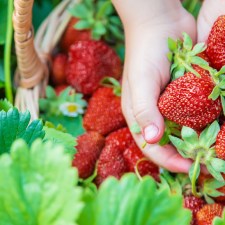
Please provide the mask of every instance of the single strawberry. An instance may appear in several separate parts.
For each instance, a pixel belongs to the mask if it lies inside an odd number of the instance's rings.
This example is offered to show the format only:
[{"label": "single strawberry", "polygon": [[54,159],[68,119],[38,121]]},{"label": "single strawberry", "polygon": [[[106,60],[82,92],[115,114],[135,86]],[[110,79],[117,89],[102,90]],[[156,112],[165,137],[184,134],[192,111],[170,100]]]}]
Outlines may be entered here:
[{"label": "single strawberry", "polygon": [[106,138],[106,141],[104,149],[102,151],[98,161],[97,168],[97,176],[95,180],[95,183],[99,186],[107,177],[112,176],[113,176],[119,179],[124,173],[129,172],[129,169],[124,158],[123,153],[134,141],[130,132],[128,128],[126,127],[112,133]]},{"label": "single strawberry", "polygon": [[71,45],[78,41],[90,40],[91,38],[91,31],[89,30],[79,30],[75,29],[75,26],[78,22],[80,20],[74,17],[69,21],[69,22],[63,35],[60,42],[60,46],[63,51],[67,53],[68,53]]},{"label": "single strawberry", "polygon": [[180,125],[190,127],[194,129],[199,130],[203,128],[207,125],[212,122],[217,118],[218,118],[222,109],[221,103],[219,97],[215,100],[210,99],[209,97],[213,90],[215,86],[213,81],[211,77],[207,75],[203,70],[198,70],[198,71],[202,77],[198,77],[192,73],[188,72],[183,76],[173,81],[167,86],[165,90],[162,94],[160,98],[158,103],[159,109],[163,116],[168,119]]},{"label": "single strawberry", "polygon": [[185,196],[184,199],[184,207],[190,210],[191,210],[192,214],[192,218],[191,225],[195,225],[197,224],[196,221],[196,216],[198,211],[206,204],[204,200],[202,198],[198,198],[192,195],[188,195],[190,196]]},{"label": "single strawberry", "polygon": [[207,46],[208,46],[206,50],[207,55],[211,62],[213,67],[218,70],[220,70],[225,64],[225,44],[224,46],[225,40],[225,15],[219,17],[218,18],[215,22],[210,32],[207,42]]},{"label": "single strawberry", "polygon": [[67,56],[65,54],[59,53],[54,57],[52,67],[52,72],[50,76],[50,78],[54,85],[59,85],[66,84],[66,77],[65,73],[67,62]]},{"label": "single strawberry", "polygon": [[197,224],[198,225],[212,225],[215,217],[221,217],[222,215],[223,210],[223,206],[219,204],[213,203],[215,204],[208,204],[204,206],[198,211],[196,216]]},{"label": "single strawberry", "polygon": [[135,172],[135,169],[136,167],[140,176],[150,175],[151,176],[157,180],[159,180],[159,167],[152,162],[144,156],[144,155],[139,148],[135,143],[133,143],[123,152],[123,156],[127,165],[128,165],[129,171],[130,172]]},{"label": "single strawberry", "polygon": [[62,85],[59,85],[54,88],[57,96],[59,96],[61,92],[65,90],[68,86],[69,85],[64,84],[60,84]]},{"label": "single strawberry", "polygon": [[107,87],[102,87],[97,90],[90,99],[88,107],[83,120],[83,124],[86,130],[90,130],[97,131],[103,135],[106,135],[116,130],[125,126],[126,126],[126,122],[124,117],[122,113],[121,104],[121,97],[115,95],[113,88]]},{"label": "single strawberry", "polygon": [[69,54],[68,64],[66,72],[67,82],[75,88],[79,92],[86,94],[91,94],[100,86],[100,82],[103,78],[107,76],[113,77],[116,79],[120,79],[122,72],[122,66],[121,62],[119,58],[116,54],[113,49],[101,41],[95,41],[89,40],[91,41],[80,41],[72,45],[70,49]]},{"label": "single strawberry", "polygon": [[221,159],[225,160],[225,124],[223,124],[219,132],[216,140],[216,144],[215,148],[217,157]]},{"label": "single strawberry", "polygon": [[79,177],[84,179],[87,178],[93,174],[97,160],[98,159],[103,148],[105,143],[105,138],[98,133],[96,132],[91,131],[84,134],[78,137],[77,140],[78,145],[76,146],[77,152],[74,157],[72,164],[75,167],[77,167],[79,173]]}]

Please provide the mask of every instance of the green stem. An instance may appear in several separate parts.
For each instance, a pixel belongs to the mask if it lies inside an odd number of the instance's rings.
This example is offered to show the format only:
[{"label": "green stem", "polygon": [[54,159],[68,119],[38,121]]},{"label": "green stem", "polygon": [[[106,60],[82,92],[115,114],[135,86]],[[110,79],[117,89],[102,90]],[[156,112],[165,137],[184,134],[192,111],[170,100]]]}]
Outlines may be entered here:
[{"label": "green stem", "polygon": [[11,50],[12,46],[13,28],[12,20],[13,8],[13,0],[8,0],[8,7],[7,22],[7,26],[6,39],[4,55],[4,62],[5,80],[5,87],[6,97],[12,104],[13,102],[12,84],[11,82]]},{"label": "green stem", "polygon": [[193,172],[192,181],[191,179],[192,187],[192,191],[193,195],[197,197],[201,197],[201,194],[200,196],[196,189],[196,188],[197,172],[199,164],[200,164],[200,160],[202,155],[201,153],[198,153],[195,161],[195,164]]}]

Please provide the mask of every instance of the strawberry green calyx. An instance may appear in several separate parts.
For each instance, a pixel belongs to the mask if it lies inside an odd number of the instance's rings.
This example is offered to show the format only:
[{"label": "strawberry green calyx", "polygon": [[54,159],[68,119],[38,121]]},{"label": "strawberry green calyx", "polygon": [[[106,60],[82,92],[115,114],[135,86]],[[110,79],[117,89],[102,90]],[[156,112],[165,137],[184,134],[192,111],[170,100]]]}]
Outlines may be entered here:
[{"label": "strawberry green calyx", "polygon": [[176,123],[169,120],[165,119],[165,128],[163,136],[159,142],[159,145],[163,146],[169,143],[170,141],[169,136],[172,135],[176,136],[177,137],[181,137],[181,126]]},{"label": "strawberry green calyx", "polygon": [[92,38],[95,40],[99,40],[103,37],[106,40],[111,42],[112,41],[123,41],[124,39],[122,24],[118,16],[117,16],[111,1],[107,0],[108,1],[102,0],[93,1],[87,0],[83,0],[81,3],[77,4],[72,8],[70,9],[70,13],[75,17],[81,19],[76,24],[74,28],[78,30],[91,29]]},{"label": "strawberry green calyx", "polygon": [[181,133],[182,139],[172,136],[169,137],[172,144],[176,147],[178,151],[184,158],[188,158],[194,160],[194,162],[191,167],[189,171],[189,175],[192,185],[192,192],[195,196],[199,197],[199,193],[197,193],[196,188],[196,180],[197,180],[201,170],[200,165],[201,164],[205,165],[209,172],[216,180],[220,181],[224,181],[224,180],[221,174],[225,172],[225,161],[222,160],[216,157],[214,144],[217,136],[220,129],[218,122],[214,121],[211,125],[206,128],[199,136],[196,131],[188,127],[183,127]]},{"label": "strawberry green calyx", "polygon": [[183,41],[179,39],[177,40],[173,40],[172,38],[168,38],[168,47],[170,51],[168,54],[168,58],[170,62],[172,62],[171,68],[170,71],[172,75],[172,80],[174,80],[184,75],[185,72],[190,72],[194,74],[199,77],[200,77],[199,73],[195,71],[192,67],[193,64],[201,67],[208,66],[208,62],[207,62],[203,59],[201,57],[197,56],[198,54],[203,52],[206,48],[206,47],[205,43],[199,43],[194,46],[190,37],[187,33],[183,33]]},{"label": "strawberry green calyx", "polygon": [[221,182],[212,178],[210,178],[205,180],[200,191],[203,194],[204,198],[208,204],[213,204],[215,201],[212,199],[214,198],[222,196],[225,194],[217,190],[225,185],[225,182]]},{"label": "strawberry green calyx", "polygon": [[104,85],[102,86],[113,88],[113,93],[117,96],[121,96],[121,85],[119,81],[112,77],[104,77],[101,81],[101,85]]},{"label": "strawberry green calyx", "polygon": [[217,71],[217,70],[210,67],[206,67],[206,68],[209,72],[215,84],[215,86],[212,92],[209,96],[210,99],[215,100],[219,97],[220,97],[222,105],[224,116],[225,114],[225,66],[224,66],[219,70],[221,71]]}]

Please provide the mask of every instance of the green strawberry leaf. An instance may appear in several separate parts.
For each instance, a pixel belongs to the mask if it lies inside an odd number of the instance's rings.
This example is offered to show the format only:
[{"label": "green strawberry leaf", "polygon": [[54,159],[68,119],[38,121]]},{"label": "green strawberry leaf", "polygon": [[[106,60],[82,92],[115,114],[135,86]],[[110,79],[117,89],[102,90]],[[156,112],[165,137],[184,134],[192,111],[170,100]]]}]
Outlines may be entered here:
[{"label": "green strawberry leaf", "polygon": [[44,144],[39,140],[35,141],[29,149],[28,145],[22,140],[17,140],[13,145],[9,154],[3,154],[0,158],[0,220],[2,224],[11,224],[15,225],[28,224],[40,224],[44,225],[55,224],[61,224],[76,225],[76,221],[82,209],[81,196],[81,189],[77,186],[78,178],[77,171],[71,167],[71,161],[68,155],[65,154],[62,147],[53,145],[50,141]]},{"label": "green strawberry leaf", "polygon": [[219,72],[218,70],[217,76],[224,74],[225,74],[225,66],[223,66],[220,70]]},{"label": "green strawberry leaf", "polygon": [[176,137],[169,135],[169,138],[172,143],[177,149],[180,155],[184,157],[184,158],[188,158],[188,155],[185,154],[185,149],[187,149],[187,147],[186,143],[182,140]]},{"label": "green strawberry leaf", "polygon": [[180,223],[184,225],[190,224],[191,218],[191,213],[182,207],[183,201],[182,195],[176,194],[171,194],[168,188],[158,188],[155,182],[151,177],[147,176],[140,181],[138,179],[134,174],[127,174],[119,181],[114,178],[107,179],[101,186],[96,196],[89,197],[83,212],[87,212],[82,214],[78,221],[79,225],[106,225],[104,224],[111,225],[145,225],[149,224],[154,225],[176,225]]},{"label": "green strawberry leaf", "polygon": [[75,24],[74,28],[78,30],[82,30],[91,28],[92,24],[88,21],[84,20],[80,20]]},{"label": "green strawberry leaf", "polygon": [[177,42],[171,38],[169,37],[167,41],[168,41],[168,46],[169,50],[173,52],[174,51],[177,49]]},{"label": "green strawberry leaf", "polygon": [[221,95],[220,97],[222,105],[223,111],[224,116],[225,114],[225,97]]},{"label": "green strawberry leaf", "polygon": [[206,165],[207,169],[212,176],[217,180],[221,182],[225,181],[224,180],[223,175],[222,177],[221,173],[214,169],[212,165],[209,163],[207,164]]},{"label": "green strawberry leaf", "polygon": [[201,132],[199,139],[200,145],[207,147],[205,148],[210,148],[212,144],[213,146],[214,142],[215,144],[216,138],[220,130],[220,127],[217,121],[214,121],[212,124],[205,129],[203,130],[205,131]]},{"label": "green strawberry leaf", "polygon": [[185,49],[190,51],[191,50],[193,45],[192,40],[188,34],[184,32],[183,33],[183,45]]},{"label": "green strawberry leaf", "polygon": [[181,135],[183,140],[187,143],[197,143],[198,141],[198,135],[196,131],[191,128],[187,127],[184,126],[181,131]]},{"label": "green strawberry leaf", "polygon": [[49,128],[45,126],[44,125],[45,136],[44,141],[50,141],[55,144],[57,145],[59,144],[63,145],[64,148],[66,153],[68,153],[73,157],[76,152],[75,146],[77,145],[76,139],[71,135],[72,134],[62,132],[53,128]]},{"label": "green strawberry leaf", "polygon": [[49,121],[50,122],[55,126],[57,127],[59,124],[63,126],[69,134],[70,134],[75,137],[76,137],[83,134],[85,131],[83,127],[83,119],[81,115],[80,115],[76,117],[68,117],[61,115],[57,116],[52,115],[48,115],[42,114],[41,116],[45,121]]},{"label": "green strawberry leaf", "polygon": [[87,8],[85,4],[76,4],[76,6],[72,8],[69,9],[69,11],[73,16],[81,19],[85,19],[87,15],[90,15],[89,9]]},{"label": "green strawberry leaf", "polygon": [[5,152],[9,152],[12,144],[15,140],[21,138],[26,141],[27,144],[31,145],[34,140],[38,138],[43,138],[45,134],[43,130],[43,125],[41,121],[40,120],[36,120],[32,121],[29,125],[30,119],[30,114],[28,111],[23,113],[19,112],[17,108],[12,108],[7,111],[8,112],[2,111],[0,111],[0,144],[1,142],[0,149],[0,154],[4,153]]},{"label": "green strawberry leaf", "polygon": [[196,56],[192,56],[194,57],[191,57],[191,63],[194,64],[202,66],[201,67],[205,65],[208,66],[209,65],[207,61],[206,61],[200,57]]},{"label": "green strawberry leaf", "polygon": [[0,23],[0,45],[4,44],[5,42],[6,37],[7,21],[7,12],[8,4],[8,0],[1,0],[0,3],[0,16],[1,14]]},{"label": "green strawberry leaf", "polygon": [[0,111],[3,110],[6,112],[10,110],[9,109],[13,108],[13,105],[6,99],[2,100],[0,100]]},{"label": "green strawberry leaf", "polygon": [[217,158],[213,158],[211,161],[211,164],[212,166],[216,171],[225,173],[225,161],[221,159]]},{"label": "green strawberry leaf", "polygon": [[205,182],[204,181],[203,190],[204,195],[210,196],[211,197],[215,197],[224,196],[224,194],[223,193],[218,191],[217,189],[224,186],[225,184],[225,182],[221,182],[214,179],[210,179]]},{"label": "green strawberry leaf", "polygon": [[209,95],[209,98],[213,100],[214,101],[220,96],[221,90],[219,86],[217,84],[213,89],[212,93]]},{"label": "green strawberry leaf", "polygon": [[[199,43],[195,45],[190,53],[191,56],[194,56],[202,52],[206,49],[206,46],[204,42],[203,43]],[[199,56],[198,58],[200,58]]]},{"label": "green strawberry leaf", "polygon": [[225,211],[224,209],[222,216],[222,218],[218,217],[214,217],[216,218],[213,220],[213,225],[224,225],[225,223]]}]

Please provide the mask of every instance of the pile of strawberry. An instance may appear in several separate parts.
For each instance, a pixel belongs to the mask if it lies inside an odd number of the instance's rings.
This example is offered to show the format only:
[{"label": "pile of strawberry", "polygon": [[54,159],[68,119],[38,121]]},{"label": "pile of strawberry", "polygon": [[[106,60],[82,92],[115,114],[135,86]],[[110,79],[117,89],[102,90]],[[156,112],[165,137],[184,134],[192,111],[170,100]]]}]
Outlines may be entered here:
[{"label": "pile of strawberry", "polygon": [[[128,128],[121,108],[121,94],[120,81],[122,74],[122,61],[114,49],[115,44],[105,40],[104,36],[98,40],[93,36],[93,32],[92,28],[79,30],[74,28],[81,20],[78,18],[73,17],[70,21],[59,43],[59,51],[53,57],[52,70],[50,81],[58,96],[66,87],[70,86],[77,92],[82,94],[88,103],[83,118],[83,126],[86,132],[77,138],[78,145],[76,146],[77,152],[74,157],[73,166],[77,167],[80,179],[86,179],[93,176],[93,181],[98,187],[108,176],[113,176],[119,178],[124,174],[128,172],[135,172],[141,176],[150,175],[157,179],[159,175],[159,168],[154,163],[147,159],[136,145]],[[85,0],[82,4],[82,7],[85,6]],[[101,84],[104,79],[106,84]],[[116,20],[114,15],[112,19]]]},{"label": "pile of strawberry", "polygon": [[[222,216],[225,200],[225,184],[224,180],[225,166],[225,129],[223,111],[225,111],[225,16],[221,16],[216,21],[207,40],[207,46],[201,42],[193,47],[192,41],[188,35],[184,33],[184,39],[175,41],[169,38],[169,52],[168,57],[172,63],[171,70],[171,81],[161,95],[158,104],[161,113],[169,123],[176,127],[181,127],[181,132],[177,132],[175,136],[169,136],[170,143],[174,145],[182,156],[194,160],[187,181],[181,183],[175,174],[172,178],[165,179],[168,184],[174,178],[181,188],[184,199],[184,207],[190,209],[193,215],[192,225],[211,225],[215,216]],[[121,96],[120,82],[123,67],[122,62],[115,50],[115,41],[107,39],[100,35],[89,26],[85,26],[85,29],[73,29],[85,23],[76,17],[71,19],[59,44],[59,51],[53,56],[52,71],[50,79],[52,85],[58,94],[68,86],[73,87],[76,92],[83,94],[88,103],[83,118],[85,133],[77,138],[77,152],[74,156],[73,164],[78,170],[80,178],[84,180],[90,178],[98,187],[108,176],[113,176],[119,179],[123,175],[128,172],[135,172],[139,177],[149,175],[158,181],[163,179],[160,175],[158,166],[145,157],[136,144],[127,125],[121,109]],[[203,175],[200,165],[205,165],[211,175]],[[118,24],[114,17],[113,21]],[[104,32],[103,28],[99,32]],[[165,144],[165,140],[160,141]]]},{"label": "pile of strawberry", "polygon": [[[158,102],[158,106],[162,115],[167,119],[176,123],[181,126],[181,136],[169,136],[170,143],[174,145],[182,156],[194,160],[189,172],[190,191],[184,195],[184,206],[192,210],[193,214],[192,225],[211,225],[216,216],[222,217],[225,201],[225,184],[224,180],[225,166],[225,125],[224,121],[225,109],[225,16],[220,16],[214,24],[208,38],[207,43],[199,43],[194,46],[190,37],[184,33],[183,40],[173,40],[169,38],[168,41],[170,52],[167,56],[172,63],[171,68],[171,81],[161,95]],[[209,175],[202,174],[202,165],[207,168]]]}]

